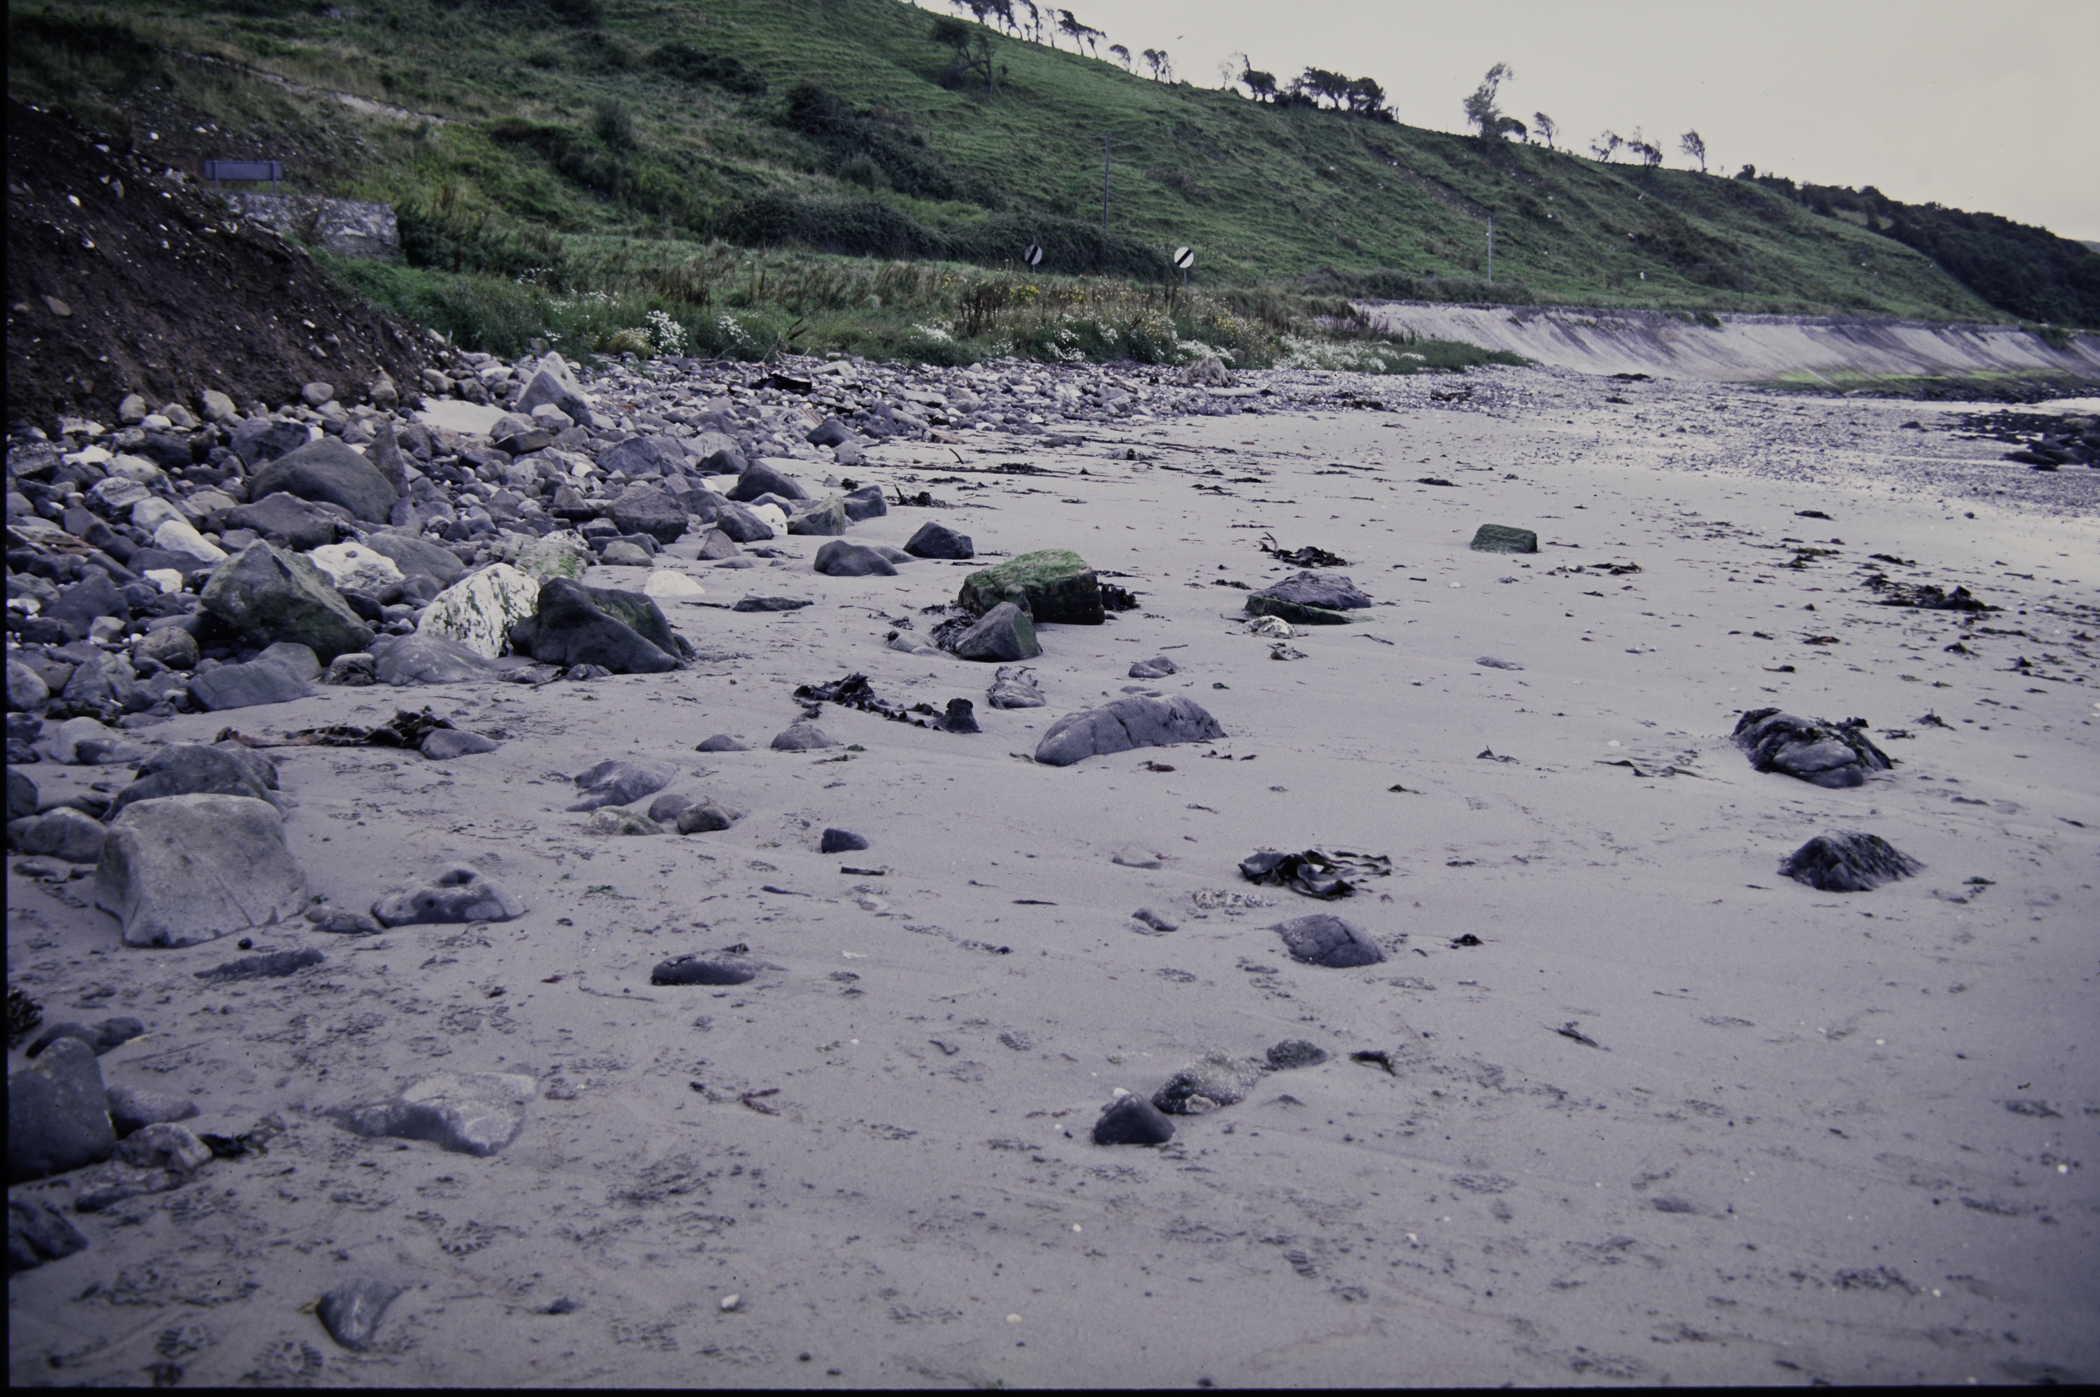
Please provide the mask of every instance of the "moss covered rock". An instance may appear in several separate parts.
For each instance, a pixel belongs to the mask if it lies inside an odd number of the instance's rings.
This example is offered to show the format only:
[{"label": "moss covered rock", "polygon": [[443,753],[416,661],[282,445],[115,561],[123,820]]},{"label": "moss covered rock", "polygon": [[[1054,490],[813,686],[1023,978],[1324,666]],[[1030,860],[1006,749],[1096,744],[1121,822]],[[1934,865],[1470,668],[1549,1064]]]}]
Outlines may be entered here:
[{"label": "moss covered rock", "polygon": [[963,583],[957,604],[981,617],[1003,602],[1014,602],[1037,623],[1103,624],[1104,610],[1097,573],[1076,553],[1061,548],[1032,552],[971,574]]}]

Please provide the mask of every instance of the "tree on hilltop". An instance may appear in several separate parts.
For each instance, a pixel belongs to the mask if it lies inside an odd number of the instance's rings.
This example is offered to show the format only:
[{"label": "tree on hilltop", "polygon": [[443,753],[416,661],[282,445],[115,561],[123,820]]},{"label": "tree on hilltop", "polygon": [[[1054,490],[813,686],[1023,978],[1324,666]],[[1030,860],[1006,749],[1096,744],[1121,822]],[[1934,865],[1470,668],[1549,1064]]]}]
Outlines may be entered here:
[{"label": "tree on hilltop", "polygon": [[1481,84],[1463,100],[1462,106],[1468,122],[1473,125],[1484,142],[1500,140],[1506,128],[1502,125],[1503,117],[1497,101],[1500,82],[1514,78],[1514,74],[1507,64],[1498,62],[1487,71]]},{"label": "tree on hilltop", "polygon": [[1076,19],[1069,9],[1058,10],[1058,29],[1072,37],[1075,44],[1075,50],[1083,43],[1091,56],[1094,52],[1096,42],[1105,35],[1105,31],[1093,28]]},{"label": "tree on hilltop", "polygon": [[1239,79],[1240,83],[1247,88],[1256,101],[1272,101],[1276,98],[1278,91],[1277,81],[1273,73],[1244,67]]},{"label": "tree on hilltop", "polygon": [[1542,112],[1535,112],[1532,125],[1533,130],[1550,149],[1554,149],[1554,140],[1558,133],[1557,125],[1550,116]]},{"label": "tree on hilltop", "polygon": [[1170,56],[1164,49],[1144,49],[1142,55],[1151,70],[1154,80],[1170,82],[1174,79]]},{"label": "tree on hilltop", "polygon": [[936,16],[928,35],[933,41],[951,49],[954,56],[939,78],[944,86],[956,87],[972,73],[983,73],[987,95],[996,95],[996,69],[992,36],[986,28],[974,28],[959,19],[947,16]]},{"label": "tree on hilltop", "polygon": [[1590,151],[1597,160],[1604,163],[1612,163],[1618,151],[1625,146],[1626,141],[1615,133],[1608,129],[1590,143]]},{"label": "tree on hilltop", "polygon": [[1109,49],[1110,54],[1125,67],[1126,71],[1133,71],[1133,57],[1127,47],[1120,44],[1110,44]]},{"label": "tree on hilltop", "polygon": [[1702,174],[1707,173],[1707,149],[1700,134],[1694,129],[1684,133],[1680,139],[1680,148],[1686,156],[1697,161]]}]

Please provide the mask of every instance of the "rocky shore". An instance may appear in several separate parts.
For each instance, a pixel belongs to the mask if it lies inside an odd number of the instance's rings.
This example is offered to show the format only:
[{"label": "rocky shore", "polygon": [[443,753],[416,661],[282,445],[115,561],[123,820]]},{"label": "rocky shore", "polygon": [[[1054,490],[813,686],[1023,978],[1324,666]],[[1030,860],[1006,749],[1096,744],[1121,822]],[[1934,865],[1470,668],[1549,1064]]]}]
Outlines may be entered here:
[{"label": "rocky shore", "polygon": [[733,1384],[1760,1381],[1774,1364],[1830,1382],[2089,1377],[2095,1077],[2077,1047],[2095,842],[2093,522],[2100,493],[2081,405],[2013,419],[1537,369],[1394,378],[1009,363],[942,371],[829,359],[773,364],[503,362],[433,346],[416,382],[310,383],[295,403],[125,401],[115,421],[20,424],[7,447],[11,1381]]}]

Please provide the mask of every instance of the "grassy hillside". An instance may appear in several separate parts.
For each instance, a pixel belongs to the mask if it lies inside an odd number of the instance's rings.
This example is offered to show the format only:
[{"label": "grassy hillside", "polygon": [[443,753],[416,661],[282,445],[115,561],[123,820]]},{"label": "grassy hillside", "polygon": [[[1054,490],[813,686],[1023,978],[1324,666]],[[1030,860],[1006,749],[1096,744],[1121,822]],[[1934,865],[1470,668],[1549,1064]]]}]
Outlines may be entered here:
[{"label": "grassy hillside", "polygon": [[[1993,320],[2005,317],[1914,249],[1754,182],[1613,164],[1146,79],[1111,63],[970,28],[990,41],[996,91],[976,71],[942,81],[957,55],[932,37],[933,15],[889,0],[491,0],[322,7],[275,0],[64,0],[10,9],[9,84],[13,95],[61,104],[172,159],[271,154],[298,188],[395,202],[413,263],[470,280],[363,269],[365,291],[491,336],[590,312],[578,294],[644,299],[680,314],[708,348],[723,349],[715,311],[743,305],[766,322],[745,334],[843,342],[862,332],[881,350],[1012,329],[1040,352],[1113,351],[1056,337],[1073,306],[1113,306],[1122,332],[1150,312],[1172,331],[1256,355],[1336,309],[1307,293]],[[999,267],[1037,239],[1050,253],[1040,273],[1025,280],[885,267],[904,259]],[[1187,303],[1165,292],[1167,252],[1180,243],[1197,249],[1196,289],[1242,288]],[[1103,137],[1114,140],[1108,237],[1100,227]],[[524,305],[489,279],[538,287],[545,304]],[[1486,285],[1488,218],[1494,218],[1494,284]],[[737,248],[792,248],[767,260]]]}]

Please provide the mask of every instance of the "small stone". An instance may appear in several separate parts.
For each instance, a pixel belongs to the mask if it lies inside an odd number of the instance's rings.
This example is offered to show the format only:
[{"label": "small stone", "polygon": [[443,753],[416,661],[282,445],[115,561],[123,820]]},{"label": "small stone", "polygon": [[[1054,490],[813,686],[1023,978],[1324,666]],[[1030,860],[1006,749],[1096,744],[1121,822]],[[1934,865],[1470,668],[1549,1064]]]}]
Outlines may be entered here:
[{"label": "small stone", "polygon": [[1294,1070],[1318,1065],[1329,1060],[1329,1053],[1306,1040],[1285,1040],[1267,1049],[1266,1059],[1270,1067],[1277,1070]]},{"label": "small stone", "polygon": [[117,1143],[115,1153],[120,1160],[137,1168],[164,1169],[182,1175],[191,1175],[214,1157],[211,1148],[188,1129],[178,1124],[161,1122],[144,1125]]},{"label": "small stone", "polygon": [[1034,626],[1028,615],[1017,604],[1008,601],[993,607],[952,641],[952,651],[958,658],[984,662],[1008,662],[1039,657],[1042,651]]},{"label": "small stone", "polygon": [[122,1016],[103,1020],[93,1026],[72,1022],[60,1022],[46,1027],[26,1048],[25,1057],[34,1058],[63,1037],[84,1043],[98,1057],[145,1034],[145,1024],[136,1017]]},{"label": "small stone", "polygon": [[160,750],[138,767],[138,778],[114,796],[109,814],[112,819],[128,805],[173,795],[214,794],[269,800],[279,784],[275,764],[266,754],[232,744],[221,746],[181,744]]},{"label": "small stone", "polygon": [[750,745],[729,734],[716,734],[705,739],[697,745],[696,750],[709,753],[750,751]]},{"label": "small stone", "polygon": [[1152,1105],[1164,1113],[1175,1115],[1195,1115],[1237,1104],[1244,1099],[1246,1092],[1262,1075],[1262,1068],[1251,1060],[1235,1058],[1223,1053],[1213,1052],[1180,1070],[1152,1096]]},{"label": "small stone", "polygon": [[376,655],[370,653],[350,653],[337,656],[331,661],[322,682],[332,686],[365,687],[375,684],[378,680]]},{"label": "small stone", "polygon": [[826,828],[821,835],[819,852],[828,855],[867,849],[871,847],[869,840],[861,835],[841,829]]},{"label": "small stone", "polygon": [[735,485],[728,493],[729,500],[740,503],[755,501],[761,496],[771,494],[787,500],[796,501],[809,499],[808,492],[795,480],[781,472],[764,460],[752,462],[746,466]]},{"label": "small stone", "polygon": [[1331,968],[1349,968],[1381,962],[1386,958],[1383,949],[1355,926],[1331,914],[1313,914],[1278,924],[1272,928],[1281,935],[1290,954],[1299,961]]},{"label": "small stone", "polygon": [[1539,550],[1538,537],[1534,531],[1501,525],[1486,524],[1479,526],[1469,546],[1472,550],[1499,553],[1536,554]]},{"label": "small stone", "polygon": [[949,560],[966,560],[974,557],[974,546],[971,538],[933,521],[927,521],[905,542],[904,551],[916,557]]},{"label": "small stone", "polygon": [[987,691],[987,701],[993,708],[1003,710],[1046,706],[1047,701],[1031,670],[1024,667],[1016,670],[999,669]]},{"label": "small stone", "polygon": [[79,1252],[89,1245],[85,1236],[61,1213],[44,1200],[37,1198],[18,1198],[11,1195],[8,1199],[8,1268],[11,1275]]},{"label": "small stone", "polygon": [[620,759],[610,759],[596,764],[575,778],[583,798],[566,808],[571,812],[585,812],[607,806],[627,805],[663,789],[672,780],[672,770],[662,765],[637,763]]},{"label": "small stone", "polygon": [[9,1184],[22,1183],[107,1160],[115,1148],[115,1137],[99,1067],[91,1048],[71,1038],[61,1040],[7,1082]]},{"label": "small stone", "polygon": [[481,735],[457,729],[435,729],[425,736],[420,750],[425,757],[433,761],[444,761],[467,755],[496,751],[502,744]]},{"label": "small stone", "polygon": [[1157,913],[1149,908],[1141,908],[1132,914],[1134,920],[1156,933],[1169,933],[1179,929],[1179,924]]},{"label": "small stone", "polygon": [[1160,856],[1141,846],[1132,845],[1116,850],[1112,855],[1112,862],[1120,866],[1142,869],[1159,869],[1162,865]]},{"label": "small stone", "polygon": [[732,610],[745,613],[790,611],[802,609],[812,604],[811,600],[780,597],[756,597],[746,596],[733,605]]},{"label": "small stone", "polygon": [[524,1122],[524,1104],[537,1093],[537,1084],[531,1076],[505,1073],[441,1074],[420,1081],[391,1101],[330,1112],[347,1128],[358,1135],[430,1141],[445,1150],[484,1157],[495,1153],[514,1138]]},{"label": "small stone", "polygon": [[814,571],[824,575],[839,577],[896,576],[898,569],[875,548],[834,539],[818,549],[813,565]]},{"label": "small stone", "polygon": [[1161,1145],[1172,1139],[1175,1130],[1174,1123],[1150,1102],[1134,1095],[1120,1098],[1106,1109],[1093,1127],[1092,1137],[1095,1145]]},{"label": "small stone", "polygon": [[402,1292],[401,1288],[366,1278],[344,1284],[328,1292],[316,1305],[316,1315],[330,1336],[345,1349],[359,1352],[369,1348],[385,1310]]},{"label": "small stone", "polygon": [[332,384],[317,381],[304,384],[300,390],[302,400],[310,407],[317,408],[334,398],[335,390]]},{"label": "small stone", "polygon": [[99,859],[106,830],[101,823],[77,809],[61,806],[46,813],[8,821],[7,829],[8,846],[25,855],[53,857],[74,864],[94,863]]},{"label": "small stone", "polygon": [[510,920],[525,914],[525,906],[501,886],[469,866],[455,866],[424,887],[392,894],[373,904],[372,916],[385,927],[422,923],[455,923]]},{"label": "small stone", "polygon": [[794,724],[774,737],[770,745],[774,750],[789,751],[804,751],[830,747],[838,744],[812,722],[802,721]]},{"label": "small stone", "polygon": [[712,800],[705,800],[686,807],[678,812],[675,818],[675,828],[680,835],[726,830],[732,826],[733,818],[728,812]]},{"label": "small stone", "polygon": [[1228,735],[1216,719],[1200,706],[1182,695],[1165,700],[1135,695],[1061,718],[1046,732],[1035,753],[1036,762],[1065,767],[1094,755],[1106,755],[1148,746],[1217,739]]},{"label": "small stone", "polygon": [[147,1126],[190,1119],[200,1114],[195,1101],[177,1094],[120,1086],[108,1086],[106,1094],[112,1120],[118,1136],[127,1136]]},{"label": "small stone", "polygon": [[330,577],[338,590],[352,589],[380,594],[404,581],[405,573],[392,558],[376,549],[355,543],[325,545],[314,549],[307,555],[317,568]]},{"label": "small stone", "polygon": [[730,958],[683,955],[660,963],[653,969],[650,982],[654,985],[691,985],[726,986],[746,983],[755,978],[762,967],[754,963]]},{"label": "small stone", "polygon": [[1779,871],[1786,876],[1822,892],[1862,892],[1917,874],[1925,865],[1901,852],[1879,836],[1858,832],[1846,832],[1831,836],[1820,835],[1805,843],[1783,862]]},{"label": "small stone", "polygon": [[194,977],[210,984],[215,984],[255,979],[286,978],[300,971],[325,962],[326,958],[321,951],[310,949],[284,951],[237,959],[203,971],[195,972]]},{"label": "small stone", "polygon": [[665,793],[656,797],[649,806],[647,816],[660,824],[673,824],[679,814],[696,803],[693,797],[677,793]]},{"label": "small stone", "polygon": [[1151,659],[1133,663],[1128,670],[1128,677],[1135,679],[1157,679],[1179,673],[1178,665],[1170,658],[1163,656],[1158,656]]},{"label": "small stone", "polygon": [[584,825],[584,833],[605,836],[639,836],[659,834],[663,831],[656,822],[640,814],[615,807],[606,807],[594,811]]}]

